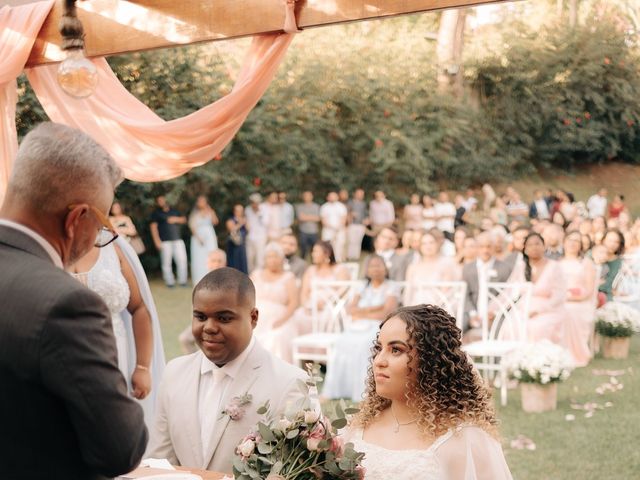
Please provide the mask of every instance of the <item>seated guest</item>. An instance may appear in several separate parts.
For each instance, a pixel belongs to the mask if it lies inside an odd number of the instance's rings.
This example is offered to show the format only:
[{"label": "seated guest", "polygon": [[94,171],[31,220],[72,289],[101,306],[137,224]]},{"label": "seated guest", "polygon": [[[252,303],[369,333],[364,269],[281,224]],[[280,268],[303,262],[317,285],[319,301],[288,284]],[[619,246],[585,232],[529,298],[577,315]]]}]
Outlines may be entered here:
[{"label": "seated guest", "polygon": [[[331,243],[327,241],[318,241],[311,250],[312,264],[305,272],[303,276],[300,294],[300,308],[295,312],[294,320],[298,334],[303,335],[312,332],[312,313],[313,309],[312,298],[312,285],[315,280],[330,281],[336,281],[340,280],[345,281],[350,279],[350,275],[348,270],[344,266],[337,264]],[[323,299],[319,299],[319,303],[316,307],[321,317],[329,314],[328,310],[324,313],[325,305]]]},{"label": "seated guest", "polygon": [[404,281],[408,266],[412,260],[413,255],[407,254],[398,254],[396,248],[398,245],[398,233],[392,228],[386,227],[381,229],[374,239],[374,247],[375,253],[383,258],[389,272],[389,278],[394,281]]},{"label": "seated guest", "polygon": [[457,266],[451,257],[445,257],[440,254],[440,244],[432,231],[426,233],[422,236],[421,245],[421,257],[420,261],[409,266],[407,270],[406,285],[403,301],[404,306],[435,302],[436,299],[424,298],[424,292],[419,291],[418,284],[423,283],[445,282],[459,279]]},{"label": "seated guest", "polygon": [[[303,371],[279,359],[265,350],[255,338],[253,332],[260,319],[255,304],[255,288],[248,276],[233,268],[221,268],[208,273],[196,286],[193,293],[193,333],[199,350],[193,354],[176,358],[167,364],[160,388],[156,420],[152,433],[148,453],[151,457],[168,459],[172,464],[231,473],[234,453],[239,442],[256,424],[262,417],[257,412],[258,407],[269,400],[273,415],[279,416],[300,395],[296,381],[306,377]],[[238,412],[227,412],[232,405]]]},{"label": "seated guest", "polygon": [[351,322],[340,336],[333,349],[332,357],[327,365],[327,372],[323,388],[323,396],[330,398],[349,398],[354,401],[360,401],[365,388],[365,382],[371,349],[376,337],[381,321],[398,306],[398,296],[397,289],[392,282],[387,279],[388,272],[383,259],[376,255],[370,255],[365,266],[367,283],[353,299],[346,309],[351,318]]},{"label": "seated guest", "polygon": [[545,256],[553,260],[558,260],[563,257],[563,249],[564,231],[561,226],[553,223],[552,223],[545,226],[542,231],[541,234],[544,240],[546,248],[545,252]]},{"label": "seated guest", "polygon": [[599,285],[599,291],[606,295],[606,300],[609,301],[613,300],[613,284],[615,279],[619,272],[622,265],[622,256],[624,252],[625,245],[625,241],[624,237],[619,230],[611,229],[607,229],[602,238],[602,244],[606,249],[606,260],[604,264],[602,272],[604,281]]},{"label": "seated guest", "polygon": [[565,324],[565,337],[566,347],[571,353],[577,366],[585,366],[591,357],[590,351],[588,346],[593,333],[596,302],[596,269],[592,260],[582,256],[582,239],[579,231],[572,231],[566,235],[564,243],[564,258],[560,261],[567,283],[567,294],[565,306],[568,312],[567,320]]},{"label": "seated guest", "polygon": [[523,252],[524,268],[513,271],[509,281],[522,282],[531,282],[533,286],[527,323],[527,340],[533,342],[546,339],[560,345],[564,345],[565,320],[567,316],[565,305],[567,287],[564,275],[559,262],[546,258],[544,254],[545,248],[543,237],[535,232],[530,234],[525,238]]},{"label": "seated guest", "polygon": [[285,255],[285,262],[284,266],[285,270],[292,272],[296,279],[301,280],[304,273],[308,265],[306,261],[301,258],[298,254],[298,241],[294,234],[285,234],[280,238],[279,243]]},{"label": "seated guest", "polygon": [[469,262],[464,265],[462,273],[462,278],[467,284],[463,330],[466,331],[470,328],[476,328],[481,326],[478,310],[478,302],[481,280],[488,282],[506,282],[510,274],[510,269],[508,265],[494,257],[494,238],[490,232],[482,232],[476,238],[478,257],[475,261]]},{"label": "seated guest", "polygon": [[292,362],[291,341],[296,335],[295,325],[291,318],[298,305],[298,288],[294,274],[285,270],[285,253],[278,243],[269,243],[265,249],[264,268],[255,270],[250,276],[256,288],[256,305],[261,316],[261,321],[255,329],[255,336],[267,350],[282,359],[290,363]]},{"label": "seated guest", "polygon": [[525,238],[529,235],[530,231],[527,227],[519,227],[511,234],[511,242],[509,246],[510,253],[504,259],[505,263],[509,266],[512,272],[513,272],[517,264],[519,269],[523,268],[522,261],[523,263],[523,258],[522,254]]}]

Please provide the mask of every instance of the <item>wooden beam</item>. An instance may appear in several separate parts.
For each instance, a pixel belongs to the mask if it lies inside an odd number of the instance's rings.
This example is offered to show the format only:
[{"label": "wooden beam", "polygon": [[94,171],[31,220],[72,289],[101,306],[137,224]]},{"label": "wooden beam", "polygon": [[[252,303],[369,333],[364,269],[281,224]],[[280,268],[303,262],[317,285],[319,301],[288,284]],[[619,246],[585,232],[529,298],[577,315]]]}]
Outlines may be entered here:
[{"label": "wooden beam", "polygon": [[[78,14],[83,23],[86,34],[86,48],[88,56],[105,56],[143,50],[242,37],[251,35],[281,31],[284,21],[284,0],[87,0],[77,2]],[[502,2],[507,0],[299,0],[296,6],[296,15],[300,29],[421,12]],[[61,39],[57,29],[63,2],[57,2],[43,25],[28,61],[29,66],[60,61],[63,57],[59,47]],[[0,0],[0,5],[15,6],[30,3],[34,0]]]}]

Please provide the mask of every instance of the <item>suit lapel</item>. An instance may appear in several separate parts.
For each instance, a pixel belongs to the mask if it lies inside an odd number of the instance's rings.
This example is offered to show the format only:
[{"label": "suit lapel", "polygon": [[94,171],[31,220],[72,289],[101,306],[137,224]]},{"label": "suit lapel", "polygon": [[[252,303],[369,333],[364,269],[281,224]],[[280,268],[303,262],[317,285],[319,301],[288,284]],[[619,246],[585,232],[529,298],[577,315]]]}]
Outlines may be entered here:
[{"label": "suit lapel", "polygon": [[[250,389],[257,379],[260,369],[263,350],[261,346],[256,342],[250,354],[245,361],[237,376],[227,388],[220,404],[217,414],[218,418],[211,436],[207,452],[203,459],[202,468],[207,468],[210,464],[223,435],[231,420],[228,416],[221,413],[229,402],[235,397],[240,397],[247,393],[250,393]],[[243,406],[246,409],[257,409],[256,405],[251,404]]]},{"label": "suit lapel", "polygon": [[186,432],[196,465],[202,465],[203,449],[201,438],[201,429],[198,412],[200,376],[200,367],[203,355],[200,351],[198,355],[193,356],[195,365],[192,368],[188,369],[189,373],[185,386],[185,392],[193,392],[192,395],[184,395],[184,400],[182,406],[182,416]]}]

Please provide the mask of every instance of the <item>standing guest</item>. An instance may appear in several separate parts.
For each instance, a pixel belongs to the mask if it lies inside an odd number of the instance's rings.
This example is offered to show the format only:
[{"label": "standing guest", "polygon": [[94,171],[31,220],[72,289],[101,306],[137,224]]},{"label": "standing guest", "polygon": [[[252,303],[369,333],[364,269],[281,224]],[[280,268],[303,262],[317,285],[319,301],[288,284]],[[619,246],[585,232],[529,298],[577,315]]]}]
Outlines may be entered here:
[{"label": "standing guest", "polygon": [[217,237],[215,231],[214,226],[219,224],[219,220],[215,211],[209,204],[206,196],[200,195],[197,199],[196,204],[189,217],[189,226],[192,234],[191,241],[191,273],[192,281],[195,285],[208,271],[206,263],[209,253],[218,248]]},{"label": "standing guest", "polygon": [[506,203],[502,196],[498,196],[495,200],[494,204],[490,210],[490,217],[496,225],[501,225],[506,226],[508,223],[508,216],[506,208]]},{"label": "standing guest", "polygon": [[361,400],[364,392],[371,347],[376,338],[381,321],[389,315],[398,305],[398,292],[394,282],[388,281],[388,273],[384,260],[375,254],[368,257],[365,267],[366,282],[347,307],[347,313],[350,317],[350,323],[339,336],[332,350],[332,355],[327,365],[327,372],[323,386],[323,396],[330,399],[347,398],[357,402]]},{"label": "standing guest", "polygon": [[306,261],[297,255],[298,245],[296,237],[292,234],[284,234],[279,241],[280,246],[283,250],[285,257],[284,269],[293,273],[297,280],[301,280],[304,273],[308,265]]},{"label": "standing guest", "polygon": [[374,235],[376,235],[383,228],[392,226],[395,221],[395,212],[394,207],[391,201],[387,199],[385,194],[383,191],[379,190],[374,193],[374,198],[369,205],[369,214],[371,225]]},{"label": "standing guest", "polygon": [[265,251],[264,268],[256,270],[252,273],[251,278],[256,288],[256,306],[261,315],[262,320],[258,324],[255,330],[256,337],[267,350],[284,361],[292,363],[292,356],[291,341],[296,335],[296,330],[294,322],[291,318],[298,306],[298,297],[299,293],[296,279],[292,272],[285,270],[285,255],[281,246],[275,243],[269,243]]},{"label": "standing guest", "polygon": [[156,197],[156,203],[157,207],[151,216],[150,231],[157,250],[160,251],[163,278],[167,287],[172,288],[175,286],[175,278],[172,263],[175,261],[177,272],[178,282],[181,286],[186,287],[188,278],[188,265],[186,247],[184,242],[181,237],[181,230],[180,226],[187,223],[186,217],[176,210],[170,207],[163,195]]},{"label": "standing guest", "polygon": [[322,240],[331,243],[335,255],[336,261],[341,262],[345,259],[344,253],[346,238],[346,228],[348,212],[346,206],[340,202],[336,192],[329,192],[327,196],[327,202],[322,205],[320,209],[320,215],[322,223]]},{"label": "standing guest", "polygon": [[248,230],[246,223],[246,218],[244,214],[244,207],[240,204],[236,204],[233,208],[232,215],[226,220],[226,227],[229,234],[227,241],[226,250],[228,266],[236,269],[246,274],[248,273],[246,246],[246,241]]},{"label": "standing guest", "polygon": [[296,215],[298,223],[300,250],[301,257],[305,258],[319,238],[320,225],[320,206],[313,201],[313,195],[311,191],[304,191],[301,197],[303,202],[296,205]]},{"label": "standing guest", "polygon": [[[197,351],[197,346],[192,331],[191,325],[189,325],[179,334],[178,339],[181,349],[184,354],[189,354]],[[219,248],[209,253],[207,260],[207,264],[208,272],[227,266],[227,257],[225,251]]]},{"label": "standing guest", "polygon": [[604,217],[607,212],[607,190],[604,188],[600,188],[599,191],[590,197],[587,202],[587,208],[589,212],[589,218],[594,219],[597,217]]},{"label": "standing guest", "polygon": [[497,197],[495,191],[491,185],[485,182],[482,187],[482,191],[484,198],[483,200],[482,211],[484,214],[488,214],[492,205]]},{"label": "standing guest", "polygon": [[511,195],[511,197],[506,207],[507,212],[508,216],[510,222],[515,220],[516,221],[522,223],[526,222],[529,214],[529,208],[527,204],[522,201],[519,193],[514,190]]},{"label": "standing guest", "polygon": [[258,193],[252,193],[249,197],[249,205],[245,210],[247,226],[246,248],[248,269],[252,271],[256,268],[261,268],[264,255],[264,249],[267,243],[267,211],[268,207],[262,203],[262,196]]},{"label": "standing guest", "polygon": [[279,202],[279,197],[278,192],[273,191],[268,194],[267,199],[263,206],[265,210],[265,224],[267,231],[267,241],[275,241],[280,238],[282,232],[283,214],[282,216],[283,207]]},{"label": "standing guest", "polygon": [[285,233],[291,233],[292,231],[293,224],[295,220],[295,214],[294,207],[287,200],[287,193],[281,190],[278,194],[278,198],[280,206],[281,226],[281,235]]},{"label": "standing guest", "polygon": [[373,357],[369,371],[365,398],[346,440],[353,442],[355,450],[366,453],[363,462],[367,480],[407,479],[512,480],[497,434],[496,420],[490,393],[465,353],[461,350],[460,331],[456,326],[456,320],[442,309],[432,305],[419,305],[412,307],[404,307],[393,312],[383,321],[373,349]]},{"label": "standing guest", "polygon": [[130,216],[124,214],[120,203],[116,201],[112,205],[109,214],[109,219],[119,236],[127,241],[132,247],[139,256],[146,251],[145,247]]},{"label": "standing guest", "polygon": [[436,227],[445,234],[448,240],[452,240],[455,227],[456,208],[454,204],[449,201],[449,196],[445,191],[438,193],[438,200],[435,205],[435,212],[437,219]]},{"label": "standing guest", "polygon": [[421,203],[419,195],[414,193],[410,197],[410,203],[406,205],[403,210],[403,216],[404,226],[405,230],[419,230],[422,226],[422,216],[423,206]]},{"label": "standing guest", "polygon": [[434,206],[433,199],[428,195],[423,195],[422,200],[422,222],[421,227],[425,232],[437,226],[437,215],[436,210]]},{"label": "standing guest", "polygon": [[537,188],[534,192],[534,198],[529,207],[529,216],[531,219],[544,220],[550,219],[551,217],[548,204],[544,197],[544,192]]},{"label": "standing guest", "polygon": [[608,217],[611,219],[618,218],[621,214],[621,213],[625,212],[627,208],[624,202],[624,195],[618,194],[614,196],[612,201],[609,206],[608,211]]},{"label": "standing guest", "polygon": [[365,201],[365,191],[361,188],[354,190],[353,197],[347,203],[348,214],[349,218],[349,224],[347,228],[347,259],[353,261],[359,261],[361,254],[363,240],[366,232],[366,227],[369,222],[366,202]]},{"label": "standing guest", "polygon": [[475,204],[476,208],[478,205],[478,201],[476,197],[475,196],[475,192],[473,188],[468,188],[466,191],[466,195],[465,202],[464,206],[467,211],[470,211]]},{"label": "standing guest", "polygon": [[599,287],[599,291],[606,295],[607,301],[613,301],[613,284],[615,279],[619,272],[622,265],[622,257],[625,247],[625,238],[619,230],[612,229],[608,229],[605,233],[602,239],[602,244],[606,249],[606,261],[604,264],[603,272],[605,272],[604,281]]},{"label": "standing guest", "polygon": [[[546,339],[560,345],[565,345],[565,322],[567,315],[565,307],[565,301],[567,293],[567,284],[559,262],[546,258],[544,254],[545,246],[542,236],[535,232],[530,234],[524,239],[523,258],[524,268],[513,272],[509,281],[520,282],[531,282],[533,287],[527,324],[527,340],[534,342]],[[508,332],[510,328],[504,328],[502,330]]]},{"label": "standing guest", "polygon": [[459,194],[457,194],[454,199],[456,211],[456,214],[454,220],[454,227],[457,228],[466,225],[466,215],[467,211],[465,205],[465,200],[463,196]]},{"label": "standing guest", "polygon": [[596,301],[596,268],[592,260],[582,255],[582,241],[581,234],[577,231],[567,232],[564,242],[564,258],[560,261],[567,283],[567,294],[565,306],[569,314],[565,323],[565,343],[567,348],[571,353],[577,366],[583,366],[587,365],[591,357],[589,346],[594,329]]},{"label": "standing guest", "polygon": [[167,459],[173,464],[231,473],[235,449],[242,439],[261,419],[256,407],[269,402],[273,414],[279,417],[300,397],[298,382],[306,377],[303,371],[282,361],[264,349],[253,333],[259,321],[259,313],[255,306],[256,290],[248,276],[232,268],[221,268],[208,273],[195,287],[192,300],[193,306],[192,330],[199,350],[193,354],[176,358],[167,365],[160,388],[158,411],[150,442],[149,456]]},{"label": "standing guest", "polygon": [[147,438],[142,409],[127,392],[126,383],[118,368],[116,348],[110,325],[110,313],[102,299],[64,271],[95,246],[103,247],[117,236],[107,217],[115,187],[122,178],[120,170],[104,149],[84,133],[62,125],[47,122],[39,125],[24,137],[16,156],[0,215],[0,297],[4,303],[0,326],[0,383],[2,387],[0,398],[0,462],[3,478],[50,478],[76,480],[118,476],[127,473],[137,466],[145,450]]}]

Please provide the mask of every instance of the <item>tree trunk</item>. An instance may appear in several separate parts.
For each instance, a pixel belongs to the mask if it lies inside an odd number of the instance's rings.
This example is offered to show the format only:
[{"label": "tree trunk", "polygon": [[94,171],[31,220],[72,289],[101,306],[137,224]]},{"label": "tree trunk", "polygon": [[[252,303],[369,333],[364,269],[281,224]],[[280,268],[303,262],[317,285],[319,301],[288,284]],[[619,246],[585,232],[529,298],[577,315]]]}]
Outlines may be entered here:
[{"label": "tree trunk", "polygon": [[436,51],[437,59],[437,75],[438,91],[445,93],[453,93],[459,96],[462,92],[463,83],[462,66],[462,59],[464,43],[464,34],[466,22],[466,10],[458,9],[453,9],[442,12],[438,34]]}]

